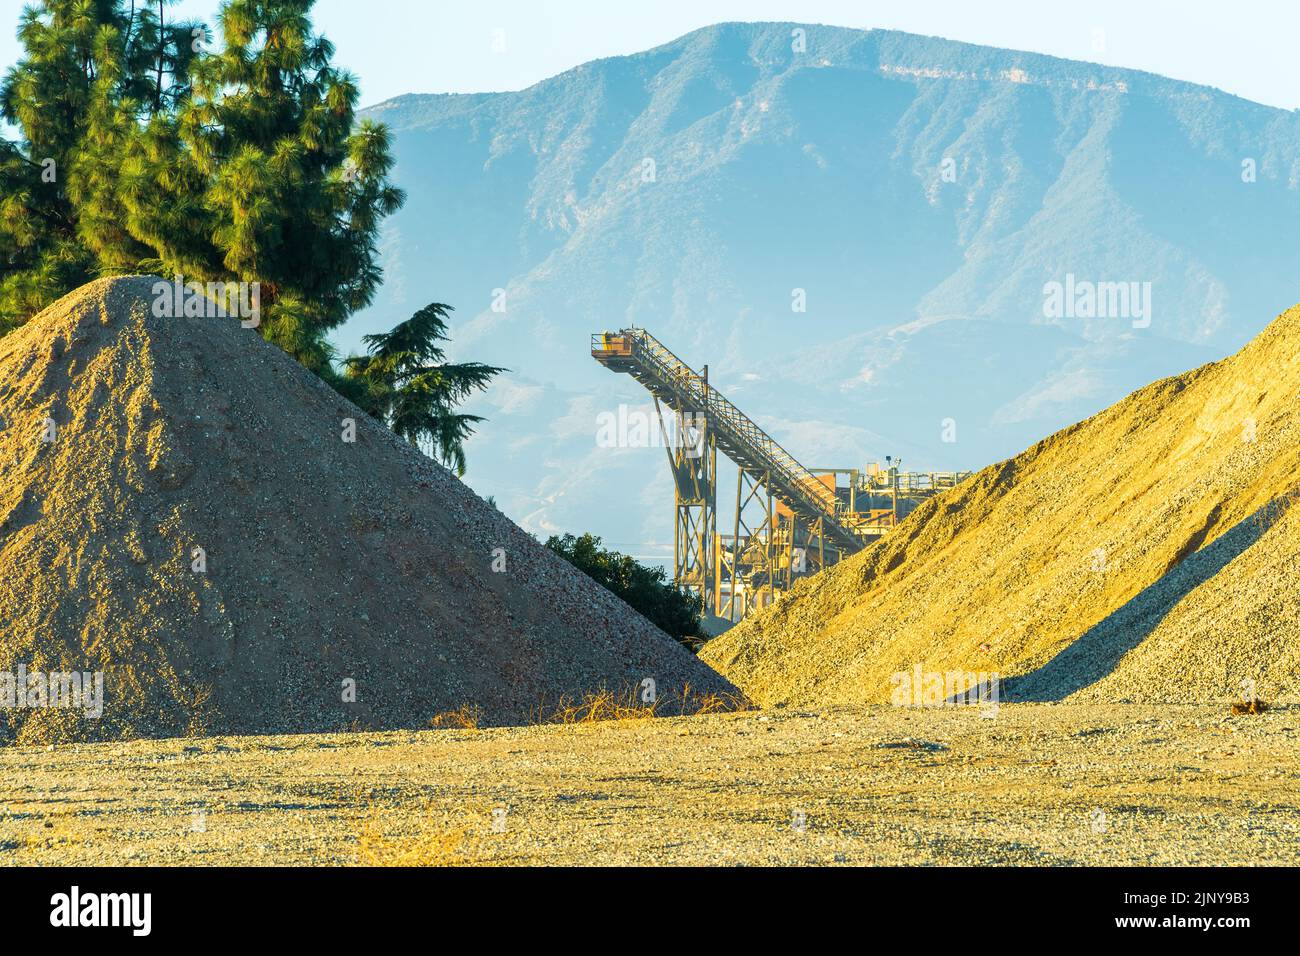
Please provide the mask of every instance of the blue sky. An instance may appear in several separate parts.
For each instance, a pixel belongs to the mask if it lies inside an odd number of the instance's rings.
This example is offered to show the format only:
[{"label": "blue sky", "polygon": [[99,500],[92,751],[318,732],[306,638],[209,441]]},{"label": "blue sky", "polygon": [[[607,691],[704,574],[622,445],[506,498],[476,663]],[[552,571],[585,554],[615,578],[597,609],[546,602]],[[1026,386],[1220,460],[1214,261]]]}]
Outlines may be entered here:
[{"label": "blue sky", "polygon": [[[1086,3],[1033,0],[875,0],[869,3],[846,0],[656,0],[652,3],[599,0],[489,0],[467,4],[449,0],[319,0],[314,18],[336,45],[338,62],[359,75],[366,105],[406,92],[473,92],[518,89],[592,59],[635,52],[661,44],[698,27],[726,20],[785,20],[865,28],[881,27],[1140,69],[1211,86],[1276,107],[1300,108],[1300,71],[1295,68],[1295,42],[1300,33],[1300,5],[1291,0],[1268,0],[1247,4],[1193,0],[1092,0]],[[3,0],[0,31],[0,66],[13,63],[19,48],[12,34],[20,3]],[[218,0],[183,0],[177,11],[214,20]],[[493,52],[494,41],[504,38],[504,51]]]}]

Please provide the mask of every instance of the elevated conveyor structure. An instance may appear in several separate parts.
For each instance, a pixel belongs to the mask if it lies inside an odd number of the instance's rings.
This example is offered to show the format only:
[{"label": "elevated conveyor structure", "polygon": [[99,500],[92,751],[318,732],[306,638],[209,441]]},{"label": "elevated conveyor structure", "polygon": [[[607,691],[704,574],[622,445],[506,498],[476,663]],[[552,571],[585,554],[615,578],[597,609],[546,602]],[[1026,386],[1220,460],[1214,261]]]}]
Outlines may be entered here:
[{"label": "elevated conveyor structure", "polygon": [[[652,394],[663,427],[662,406],[671,410],[677,427],[674,436],[663,434],[675,485],[674,580],[699,595],[708,611],[734,622],[789,588],[795,577],[811,573],[854,553],[888,531],[899,518],[898,471],[889,471],[890,486],[861,483],[857,469],[828,469],[816,472],[806,468],[708,382],[708,367],[697,373],[645,329],[633,327],[591,335],[591,355],[609,370],[631,375]],[[717,476],[716,455],[719,450],[738,467],[736,509],[729,536],[716,533]],[[965,474],[930,475],[928,490],[922,490],[925,476],[909,476],[904,504],[954,484]],[[836,475],[850,475],[849,488],[836,488]]]}]

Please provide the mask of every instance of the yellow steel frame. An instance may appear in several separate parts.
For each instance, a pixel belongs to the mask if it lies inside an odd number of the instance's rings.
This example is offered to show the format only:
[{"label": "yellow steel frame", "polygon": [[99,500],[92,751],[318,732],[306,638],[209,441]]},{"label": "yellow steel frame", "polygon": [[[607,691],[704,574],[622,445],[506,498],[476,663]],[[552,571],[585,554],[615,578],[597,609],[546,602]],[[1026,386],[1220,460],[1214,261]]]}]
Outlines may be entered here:
[{"label": "yellow steel frame", "polygon": [[[778,598],[801,574],[811,574],[843,559],[886,533],[900,520],[900,497],[914,504],[959,482],[969,473],[906,474],[892,468],[883,483],[877,475],[865,481],[857,469],[807,469],[708,383],[707,374],[697,373],[645,330],[633,327],[592,335],[591,356],[613,371],[629,373],[650,391],[655,401],[674,482],[674,581],[700,597],[704,608],[734,621]],[[716,533],[717,455],[719,449],[738,466],[737,491],[730,550]],[[816,476],[829,473],[849,475],[848,502]],[[676,419],[677,436],[667,436],[660,401]],[[889,496],[891,507],[883,510],[871,508],[870,496]],[[795,569],[796,548],[803,548],[808,561],[803,571]],[[866,510],[859,511],[858,494],[868,492]],[[777,514],[777,499],[790,513]]]},{"label": "yellow steel frame", "polygon": [[675,419],[676,431],[674,436],[669,436],[664,425],[663,411],[659,399],[655,398],[655,407],[674,484],[675,506],[674,537],[674,582],[697,596],[706,610],[714,605],[715,574],[713,569],[716,514],[716,442],[705,418],[679,406],[671,409]]}]

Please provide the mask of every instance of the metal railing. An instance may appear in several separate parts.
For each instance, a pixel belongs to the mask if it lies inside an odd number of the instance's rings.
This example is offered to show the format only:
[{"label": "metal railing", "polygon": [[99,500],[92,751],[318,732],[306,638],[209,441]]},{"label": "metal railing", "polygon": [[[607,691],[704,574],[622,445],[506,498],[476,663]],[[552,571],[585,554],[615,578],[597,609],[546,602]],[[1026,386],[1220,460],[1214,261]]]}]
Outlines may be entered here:
[{"label": "metal railing", "polygon": [[792,510],[804,512],[804,518],[822,518],[828,532],[857,547],[866,542],[849,526],[847,506],[836,494],[734,405],[652,335],[643,329],[630,328],[614,333],[592,334],[592,355],[630,366],[629,370],[655,395],[683,410],[706,414],[706,424],[713,429],[720,448],[740,466],[768,473],[768,481],[774,493]]}]

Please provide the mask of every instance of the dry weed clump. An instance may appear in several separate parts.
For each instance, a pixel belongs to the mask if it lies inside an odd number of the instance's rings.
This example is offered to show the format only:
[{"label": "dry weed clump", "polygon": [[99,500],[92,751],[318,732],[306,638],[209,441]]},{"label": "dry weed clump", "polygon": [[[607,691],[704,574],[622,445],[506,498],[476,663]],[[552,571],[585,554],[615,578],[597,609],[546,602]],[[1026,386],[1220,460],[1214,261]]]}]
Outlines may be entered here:
[{"label": "dry weed clump", "polygon": [[391,835],[386,832],[381,819],[369,819],[362,824],[357,837],[357,859],[359,865],[373,867],[445,867],[466,865],[467,859],[466,852],[469,830],[462,826],[423,829],[420,833],[411,835]]},{"label": "dry weed clump", "polygon": [[686,683],[678,693],[648,696],[641,688],[635,687],[617,693],[606,689],[586,693],[580,697],[563,696],[551,706],[539,705],[534,711],[533,724],[587,724],[606,721],[627,722],[645,720],[656,717],[702,715],[751,709],[752,705],[743,695],[713,691],[697,693]]},{"label": "dry weed clump", "polygon": [[564,724],[591,723],[605,721],[631,721],[648,719],[656,716],[659,705],[658,698],[647,703],[640,701],[634,691],[620,695],[603,689],[597,692],[584,694],[581,699],[575,700],[567,696],[561,698],[548,722]]},{"label": "dry weed clump", "polygon": [[438,807],[429,799],[418,800],[418,812],[411,814],[409,805],[402,803],[400,794],[389,793],[388,798],[395,802],[390,806],[378,801],[376,789],[361,786],[346,789],[344,799],[358,809],[355,826],[356,860],[358,865],[374,867],[445,867],[466,865],[475,857],[477,848],[476,834],[482,830],[482,821],[490,818],[490,813],[476,813],[470,807],[461,807],[454,811]]},{"label": "dry weed clump", "polygon": [[1232,703],[1230,707],[1230,712],[1233,716],[1250,715],[1256,715],[1264,712],[1269,709],[1268,703],[1262,700],[1252,699],[1245,701],[1237,701]]},{"label": "dry weed clump", "polygon": [[455,710],[440,713],[431,718],[429,726],[436,729],[453,728],[457,729],[474,730],[479,728],[483,720],[483,712],[481,707],[471,704],[465,704]]},{"label": "dry weed clump", "polygon": [[85,842],[75,834],[74,829],[70,824],[72,814],[58,814],[41,821],[39,827],[16,838],[10,848],[37,852],[48,851],[62,851],[73,845]]},{"label": "dry weed clump", "polygon": [[[711,690],[697,693],[688,682],[677,692],[664,695],[649,694],[641,687],[630,687],[618,692],[603,688],[578,695],[562,695],[552,703],[542,702],[532,708],[526,722],[530,725],[555,724],[588,724],[604,722],[628,722],[646,720],[657,717],[702,715],[743,711],[753,709],[753,704],[741,694]],[[476,704],[467,703],[456,709],[439,713],[429,720],[429,726],[434,729],[478,730],[485,726],[483,709]]]},{"label": "dry weed clump", "polygon": [[690,713],[697,716],[718,713],[730,713],[746,711],[755,709],[754,704],[741,694],[724,692],[709,692],[695,699],[696,703],[695,707]]}]

